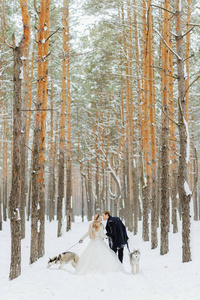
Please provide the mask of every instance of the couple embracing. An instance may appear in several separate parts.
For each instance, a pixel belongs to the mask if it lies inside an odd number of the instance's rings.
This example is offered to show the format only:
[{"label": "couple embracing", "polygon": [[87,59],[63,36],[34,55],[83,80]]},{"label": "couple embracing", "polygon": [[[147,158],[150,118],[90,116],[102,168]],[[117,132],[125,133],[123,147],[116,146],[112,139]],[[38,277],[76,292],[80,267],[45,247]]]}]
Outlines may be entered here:
[{"label": "couple embracing", "polygon": [[[110,272],[123,271],[123,265],[122,267],[123,258],[123,254],[124,246],[128,243],[128,238],[125,226],[122,222],[118,217],[112,217],[109,211],[103,211],[103,219],[107,220],[106,227],[106,234],[104,234],[104,227],[102,223],[102,217],[98,214],[94,216],[93,222],[89,225],[89,229],[87,233],[79,240],[80,244],[88,235],[91,240],[79,259],[75,273],[78,274],[83,274],[91,272],[105,273]],[[108,238],[110,250],[104,242],[104,238]],[[117,259],[116,253],[119,255]]]}]

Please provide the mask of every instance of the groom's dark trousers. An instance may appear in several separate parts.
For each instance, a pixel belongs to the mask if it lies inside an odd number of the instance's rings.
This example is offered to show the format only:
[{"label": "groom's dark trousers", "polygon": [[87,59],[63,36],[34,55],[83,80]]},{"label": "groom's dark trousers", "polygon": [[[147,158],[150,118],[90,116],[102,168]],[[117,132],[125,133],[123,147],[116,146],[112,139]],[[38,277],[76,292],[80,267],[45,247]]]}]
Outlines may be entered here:
[{"label": "groom's dark trousers", "polygon": [[118,252],[118,257],[122,264],[123,260],[123,252],[124,248],[117,249],[117,247],[111,249],[116,253]]}]

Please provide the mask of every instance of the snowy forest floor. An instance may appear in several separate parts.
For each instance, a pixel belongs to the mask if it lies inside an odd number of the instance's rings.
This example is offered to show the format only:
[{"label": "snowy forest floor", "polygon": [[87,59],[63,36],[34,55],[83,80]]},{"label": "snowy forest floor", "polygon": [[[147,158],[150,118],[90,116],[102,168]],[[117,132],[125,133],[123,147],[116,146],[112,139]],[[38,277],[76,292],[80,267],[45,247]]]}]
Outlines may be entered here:
[{"label": "snowy forest floor", "polygon": [[[182,263],[182,255],[181,224],[179,224],[179,233],[175,234],[169,233],[169,253],[163,256],[159,255],[160,249],[151,250],[150,242],[144,242],[141,237],[142,224],[139,222],[139,234],[136,236],[129,232],[129,241],[130,249],[139,248],[141,252],[141,261],[139,274],[131,275],[127,247],[124,252],[124,266],[127,273],[90,274],[84,275],[73,275],[74,269],[70,264],[66,265],[63,270],[59,270],[57,264],[47,269],[47,263],[49,258],[65,251],[77,242],[80,238],[87,230],[89,222],[81,222],[77,216],[70,232],[64,232],[65,224],[63,222],[63,236],[59,238],[56,237],[57,231],[57,221],[50,222],[46,221],[46,227],[45,256],[33,264],[29,266],[30,246],[30,221],[26,225],[26,237],[22,242],[22,269],[21,276],[12,281],[9,281],[10,254],[10,228],[9,221],[3,223],[3,231],[0,231],[0,247],[1,251],[0,260],[0,300],[49,300],[53,299],[60,300],[84,300],[88,299],[97,300],[101,299],[118,300],[165,300],[179,299],[182,300],[200,300],[200,222],[192,222],[191,227],[191,239],[192,261],[189,263]],[[90,240],[87,237],[82,244],[78,244],[69,250],[76,252],[79,256]]]}]

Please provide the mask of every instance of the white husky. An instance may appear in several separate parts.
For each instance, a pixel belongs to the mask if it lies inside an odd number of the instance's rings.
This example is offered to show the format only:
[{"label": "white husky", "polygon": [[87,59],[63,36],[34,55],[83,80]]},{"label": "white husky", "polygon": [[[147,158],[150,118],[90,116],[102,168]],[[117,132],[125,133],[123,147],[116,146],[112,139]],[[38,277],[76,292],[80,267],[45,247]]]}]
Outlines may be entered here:
[{"label": "white husky", "polygon": [[139,272],[139,268],[140,256],[141,256],[140,251],[139,249],[135,250],[134,248],[133,253],[132,251],[129,255],[130,264],[131,266],[131,270],[132,274],[138,273]]},{"label": "white husky", "polygon": [[71,262],[71,264],[75,269],[76,267],[76,266],[79,260],[79,256],[76,253],[72,252],[65,252],[61,254],[59,254],[59,255],[52,258],[49,258],[48,267],[52,266],[51,265],[59,263],[60,265],[59,269],[63,269],[64,265]]}]

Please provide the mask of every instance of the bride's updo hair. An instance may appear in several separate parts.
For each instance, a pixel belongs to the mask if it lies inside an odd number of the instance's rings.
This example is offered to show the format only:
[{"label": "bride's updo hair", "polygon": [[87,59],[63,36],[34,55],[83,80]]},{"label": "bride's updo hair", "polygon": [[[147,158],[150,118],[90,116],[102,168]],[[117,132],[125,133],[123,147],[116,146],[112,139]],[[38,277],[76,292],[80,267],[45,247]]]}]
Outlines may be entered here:
[{"label": "bride's updo hair", "polygon": [[100,226],[101,226],[101,222],[99,221],[98,220],[100,216],[101,215],[97,214],[94,216],[94,221],[90,224],[89,229],[89,235],[90,239],[94,238],[95,236],[94,231],[98,231]]}]

